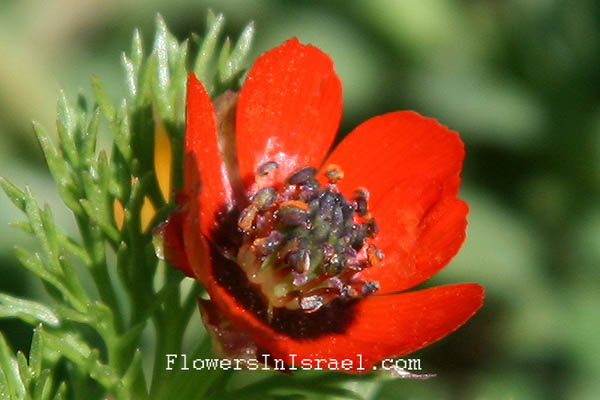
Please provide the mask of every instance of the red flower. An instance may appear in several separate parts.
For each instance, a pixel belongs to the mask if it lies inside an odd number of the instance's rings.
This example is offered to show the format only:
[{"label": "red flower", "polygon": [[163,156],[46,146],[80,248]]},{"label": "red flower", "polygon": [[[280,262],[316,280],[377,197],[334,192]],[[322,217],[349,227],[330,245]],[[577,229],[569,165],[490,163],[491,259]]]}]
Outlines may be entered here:
[{"label": "red flower", "polygon": [[[205,304],[204,318],[213,329],[227,325],[228,332],[240,332],[236,338],[255,343],[257,350],[285,360],[362,358],[362,366],[367,369],[384,358],[405,355],[441,339],[466,322],[482,305],[484,289],[475,283],[450,285],[403,293],[434,275],[457,253],[465,237],[467,205],[457,197],[464,150],[458,135],[435,121],[412,112],[394,112],[375,117],[358,126],[328,156],[342,113],[341,85],[329,57],[320,50],[293,39],[257,58],[239,94],[227,92],[212,103],[201,83],[191,73],[188,80],[186,140],[185,186],[178,210],[162,228],[170,262],[201,282],[212,300]],[[356,361],[352,368],[361,372]]]}]

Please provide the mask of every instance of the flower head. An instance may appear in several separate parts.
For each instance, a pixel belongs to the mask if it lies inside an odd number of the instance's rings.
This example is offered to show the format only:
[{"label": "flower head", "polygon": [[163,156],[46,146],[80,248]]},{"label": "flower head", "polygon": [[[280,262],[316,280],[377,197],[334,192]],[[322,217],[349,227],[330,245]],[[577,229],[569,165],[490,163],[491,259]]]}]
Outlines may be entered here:
[{"label": "flower head", "polygon": [[[238,342],[237,350],[263,352],[282,359],[355,359],[360,354],[366,370],[383,358],[406,355],[444,337],[467,321],[483,303],[483,289],[477,284],[456,284],[409,292],[403,292],[428,279],[448,263],[461,246],[465,236],[467,204],[457,198],[464,148],[459,136],[433,120],[411,112],[394,112],[375,117],[358,126],[330,153],[342,112],[341,85],[329,57],[317,48],[292,39],[257,58],[239,94],[227,91],[213,102],[192,73],[188,80],[186,136],[185,185],[177,210],[162,228],[169,260],[188,275],[202,282],[212,301],[202,301],[204,320],[213,329],[223,329]],[[230,355],[237,351],[229,342],[226,352]]]}]

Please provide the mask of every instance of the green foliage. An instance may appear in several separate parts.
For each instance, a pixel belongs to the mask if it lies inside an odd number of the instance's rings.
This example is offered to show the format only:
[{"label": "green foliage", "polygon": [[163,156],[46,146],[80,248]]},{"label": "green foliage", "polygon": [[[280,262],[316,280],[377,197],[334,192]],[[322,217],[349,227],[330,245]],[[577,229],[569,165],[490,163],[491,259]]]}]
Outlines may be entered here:
[{"label": "green foliage", "polygon": [[[0,399],[53,400],[66,399],[67,385],[62,381],[56,388],[54,372],[51,368],[42,368],[42,360],[45,352],[52,352],[50,340],[40,324],[34,331],[31,347],[28,360],[20,351],[15,357],[6,342],[4,337],[0,334]],[[59,346],[59,351],[65,350]]]},{"label": "green foliage", "polygon": [[[152,232],[174,206],[163,198],[154,168],[154,134],[159,124],[165,127],[172,144],[173,187],[181,186],[183,131],[185,112],[185,92],[188,64],[193,65],[213,96],[225,89],[238,87],[253,36],[252,23],[245,29],[231,53],[227,39],[221,51],[218,65],[213,55],[219,46],[219,36],[224,24],[224,17],[209,13],[206,36],[195,39],[198,49],[191,49],[187,40],[181,43],[171,34],[160,15],[156,21],[156,34],[152,51],[145,55],[140,32],[135,31],[130,53],[122,56],[128,95],[118,105],[114,104],[100,79],[92,74],[93,106],[88,108],[88,100],[81,95],[73,105],[64,92],[59,91],[57,109],[57,145],[41,124],[34,122],[33,127],[50,170],[65,204],[72,212],[79,230],[80,238],[71,236],[56,226],[49,207],[39,205],[29,188],[23,190],[1,177],[0,185],[17,208],[24,212],[27,219],[14,225],[33,235],[39,243],[38,252],[16,247],[17,258],[30,273],[41,279],[52,301],[47,304],[0,294],[0,318],[17,318],[36,326],[28,359],[21,353],[13,354],[4,338],[0,335],[0,399],[61,399],[66,397],[91,398],[86,388],[100,387],[99,392],[117,399],[161,398],[160,393],[170,393],[161,363],[165,353],[181,353],[184,335],[201,289],[197,285],[185,291],[181,284],[183,276],[159,260],[154,253]],[[149,320],[153,323],[156,332],[154,368],[145,372],[141,349],[142,333]],[[147,229],[142,218],[142,208],[147,198],[156,211],[156,215]],[[97,138],[105,125],[112,135],[112,145],[103,149]],[[115,200],[124,208],[124,223],[117,224],[113,207]],[[95,288],[85,287],[85,275],[90,277]],[[67,363],[66,376],[56,368]],[[101,344],[90,335],[90,330],[100,338]],[[190,50],[197,51],[197,56],[190,60]],[[193,386],[200,387],[205,384],[200,381]]]}]

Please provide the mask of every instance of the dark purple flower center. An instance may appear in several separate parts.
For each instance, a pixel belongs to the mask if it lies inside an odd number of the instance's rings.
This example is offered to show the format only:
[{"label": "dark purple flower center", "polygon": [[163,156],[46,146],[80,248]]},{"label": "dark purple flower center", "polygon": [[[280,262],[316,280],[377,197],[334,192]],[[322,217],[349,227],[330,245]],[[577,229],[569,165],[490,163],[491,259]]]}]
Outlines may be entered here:
[{"label": "dark purple flower center", "polygon": [[[250,205],[242,211],[238,220],[238,227],[243,233],[243,242],[237,254],[237,262],[247,275],[249,281],[258,285],[268,301],[269,314],[275,308],[285,307],[291,310],[301,310],[308,313],[313,312],[335,299],[355,299],[372,294],[379,289],[378,282],[357,279],[357,273],[383,260],[383,253],[373,245],[366,242],[377,234],[378,228],[368,209],[369,192],[362,188],[356,190],[352,199],[348,201],[337,187],[335,183],[344,177],[340,167],[331,164],[324,174],[330,182],[323,187],[315,178],[316,170],[311,167],[303,167],[291,174],[280,188],[264,187],[250,197]],[[258,183],[277,168],[277,163],[267,162],[259,168],[256,177]]]}]

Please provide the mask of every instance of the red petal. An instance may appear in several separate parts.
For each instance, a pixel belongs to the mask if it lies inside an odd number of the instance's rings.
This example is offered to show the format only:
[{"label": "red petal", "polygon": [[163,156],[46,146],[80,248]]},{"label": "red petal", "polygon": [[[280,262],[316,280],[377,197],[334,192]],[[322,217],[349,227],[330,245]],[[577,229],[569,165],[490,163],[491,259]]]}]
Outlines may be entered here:
[{"label": "red petal", "polygon": [[212,102],[202,84],[191,72],[188,77],[185,143],[186,158],[185,169],[185,190],[191,201],[197,202],[202,234],[211,237],[218,224],[218,218],[233,207],[233,191],[226,166],[220,154],[216,125],[215,114]]},{"label": "red petal", "polygon": [[291,39],[264,54],[256,60],[243,86],[239,99],[236,123],[238,160],[242,179],[248,188],[258,167],[268,161],[276,161],[280,167],[274,175],[274,182],[280,182],[296,169],[308,165],[319,167],[334,140],[342,112],[342,95],[341,84],[335,72],[332,61],[325,53],[310,45],[303,45],[296,39]]},{"label": "red petal", "polygon": [[211,297],[221,309],[239,328],[250,331],[258,345],[269,351],[273,357],[284,359],[288,365],[294,362],[298,368],[301,359],[335,359],[339,361],[346,359],[353,359],[352,372],[369,372],[374,364],[386,358],[399,357],[422,348],[444,337],[465,323],[483,304],[483,288],[475,283],[441,286],[419,291],[387,296],[372,296],[361,300],[355,309],[355,320],[343,334],[332,334],[313,339],[296,340],[275,331],[263,323],[247,310],[239,306],[235,301],[223,288],[212,286]]},{"label": "red petal", "polygon": [[327,160],[324,167],[331,163],[340,165],[346,176],[337,184],[343,192],[350,196],[357,187],[365,187],[370,193],[370,209],[381,230],[373,243],[383,250],[386,256],[381,266],[371,268],[361,273],[364,278],[380,281],[380,295],[409,288],[425,280],[439,270],[455,255],[463,241],[467,210],[466,204],[456,198],[464,154],[464,146],[457,133],[449,130],[436,121],[413,112],[394,112],[370,119],[358,127],[344,139]]},{"label": "red petal", "polygon": [[349,358],[356,359],[361,353],[365,369],[370,370],[374,364],[385,358],[398,357],[408,354],[424,347],[446,336],[464,324],[483,304],[483,288],[475,283],[441,286],[419,291],[389,296],[371,296],[361,301],[356,310],[356,320],[343,335],[334,335],[311,341],[292,342],[287,340],[281,347],[282,354],[298,354],[298,358],[334,358],[338,359]]},{"label": "red petal", "polygon": [[188,262],[184,247],[183,228],[183,222],[185,218],[185,214],[183,212],[175,210],[169,217],[169,219],[157,227],[154,234],[162,237],[163,241],[164,254],[166,259],[170,264],[179,269],[185,274],[192,277],[193,273]]},{"label": "red petal", "polygon": [[[386,114],[369,119],[354,130],[337,146],[324,165],[335,164],[340,165],[346,176],[337,184],[344,193],[351,194],[358,187],[366,187],[371,195],[369,204],[374,210],[385,197],[394,195],[398,207],[426,211],[439,194],[456,194],[464,155],[464,146],[457,133],[449,130],[433,119],[423,117],[413,111],[401,111]],[[432,192],[431,188],[438,189]]]},{"label": "red petal", "polygon": [[450,196],[446,196],[440,200],[423,216],[405,216],[405,210],[393,208],[394,198],[392,197],[381,202],[380,206],[382,213],[373,212],[381,230],[373,242],[376,246],[384,251],[385,258],[381,265],[371,267],[361,273],[361,277],[366,280],[373,280],[379,282],[380,288],[377,294],[384,294],[408,289],[430,278],[448,263],[457,253],[465,239],[466,219],[468,207],[464,201]]},{"label": "red petal", "polygon": [[206,290],[210,293],[209,288],[214,280],[212,276],[212,265],[210,257],[210,246],[208,240],[202,235],[198,221],[199,210],[197,202],[190,202],[188,211],[182,221],[183,240],[185,252],[187,258],[190,271],[192,272],[192,276],[199,280]]}]

